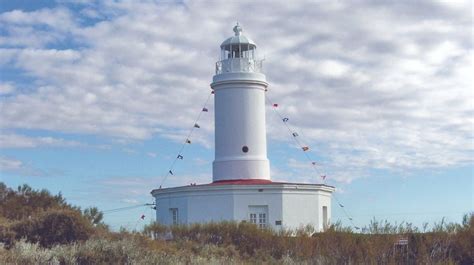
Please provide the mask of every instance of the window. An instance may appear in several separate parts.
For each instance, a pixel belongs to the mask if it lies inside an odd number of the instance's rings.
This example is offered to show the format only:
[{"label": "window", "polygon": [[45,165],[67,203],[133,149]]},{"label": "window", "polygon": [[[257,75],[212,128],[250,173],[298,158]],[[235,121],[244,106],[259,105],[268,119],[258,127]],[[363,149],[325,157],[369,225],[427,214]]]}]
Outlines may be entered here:
[{"label": "window", "polygon": [[256,224],[257,222],[257,214],[255,213],[251,213],[250,216],[250,223]]},{"label": "window", "polygon": [[247,146],[243,146],[242,149],[243,152],[246,153],[250,150],[249,149]]},{"label": "window", "polygon": [[249,206],[249,222],[253,224],[255,224],[260,228],[266,228],[268,224],[267,223],[269,218],[268,217],[268,207],[269,206],[266,205],[262,206]]},{"label": "window", "polygon": [[326,230],[328,227],[328,219],[327,206],[323,206],[322,209],[323,225],[323,230]]},{"label": "window", "polygon": [[266,214],[264,213],[259,213],[259,219],[258,224],[259,228],[265,228],[266,226]]},{"label": "window", "polygon": [[175,225],[179,224],[179,221],[178,208],[170,208],[170,212],[172,219],[172,224]]}]

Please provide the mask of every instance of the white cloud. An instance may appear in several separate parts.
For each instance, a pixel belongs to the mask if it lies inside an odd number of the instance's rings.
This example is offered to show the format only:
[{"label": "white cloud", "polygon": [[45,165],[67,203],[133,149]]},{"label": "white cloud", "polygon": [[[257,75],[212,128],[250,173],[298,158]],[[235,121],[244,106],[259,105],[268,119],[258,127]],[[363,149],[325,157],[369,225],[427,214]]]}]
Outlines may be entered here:
[{"label": "white cloud", "polygon": [[4,156],[0,156],[0,172],[12,174],[17,175],[33,177],[44,176],[51,176],[62,172],[54,170],[45,171],[34,167],[28,163],[11,157]]},{"label": "white cloud", "polygon": [[30,12],[26,12],[19,10],[15,10],[0,14],[0,24],[4,30],[4,34],[0,35],[0,45],[5,46],[42,47],[46,45],[67,40],[69,31],[77,25],[70,11],[64,8],[56,8],[54,9],[43,9]]},{"label": "white cloud", "polygon": [[0,83],[0,95],[7,95],[13,93],[15,90],[15,86],[10,83]]},{"label": "white cloud", "polygon": [[31,148],[43,146],[68,147],[74,147],[83,146],[82,144],[76,141],[71,141],[58,138],[48,137],[29,137],[21,135],[15,134],[0,134],[0,148]]},{"label": "white cloud", "polygon": [[157,156],[157,154],[152,152],[148,152],[147,154],[149,157],[156,158]]},{"label": "white cloud", "polygon": [[0,157],[0,170],[5,171],[15,171],[19,170],[24,166],[22,161],[5,157]]},{"label": "white cloud", "polygon": [[[394,170],[414,168],[443,167],[472,163],[472,112],[472,41],[470,35],[472,19],[468,1],[457,4],[418,1],[416,9],[410,2],[377,3],[373,2],[348,3],[272,2],[243,1],[239,2],[186,2],[182,4],[107,2],[99,6],[85,4],[82,11],[75,13],[65,7],[32,12],[14,11],[0,14],[0,22],[7,32],[0,37],[0,63],[3,68],[18,69],[34,81],[29,90],[13,91],[12,96],[1,99],[2,129],[39,129],[69,133],[107,136],[118,141],[143,140],[159,135],[179,142],[183,140],[208,95],[219,44],[231,34],[232,23],[237,19],[243,24],[244,32],[257,42],[262,55],[266,57],[264,68],[270,83],[269,97],[280,104],[280,111],[290,118],[290,124],[302,135],[301,140],[312,147],[327,161],[327,170],[342,182],[366,175],[368,169],[377,168]],[[212,113],[202,116],[201,128],[192,141],[212,148]],[[275,141],[287,140],[288,136],[272,113],[268,113],[269,138]],[[79,23],[90,17],[108,19],[94,23]],[[74,44],[61,49],[53,45],[63,46],[65,39]],[[257,10],[260,16],[255,16],[247,10]],[[47,30],[35,31],[42,24]]]}]

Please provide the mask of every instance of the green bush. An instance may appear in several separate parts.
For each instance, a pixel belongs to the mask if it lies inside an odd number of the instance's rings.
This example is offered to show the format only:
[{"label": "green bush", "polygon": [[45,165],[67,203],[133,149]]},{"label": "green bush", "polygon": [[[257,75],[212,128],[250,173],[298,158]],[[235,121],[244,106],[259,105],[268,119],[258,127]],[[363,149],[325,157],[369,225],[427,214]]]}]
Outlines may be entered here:
[{"label": "green bush", "polygon": [[21,221],[13,225],[12,229],[15,233],[17,239],[24,238],[28,241],[34,243],[38,242],[43,247],[50,247],[57,244],[67,244],[73,242],[86,240],[93,234],[92,226],[79,212],[71,210],[52,210],[41,213],[38,217]]},{"label": "green bush", "polygon": [[72,209],[75,208],[67,204],[61,194],[56,195],[52,195],[46,190],[34,190],[29,186],[25,184],[19,187],[15,190],[6,187],[4,183],[0,181],[0,216],[12,220],[20,220],[34,216],[49,209],[69,208]]}]

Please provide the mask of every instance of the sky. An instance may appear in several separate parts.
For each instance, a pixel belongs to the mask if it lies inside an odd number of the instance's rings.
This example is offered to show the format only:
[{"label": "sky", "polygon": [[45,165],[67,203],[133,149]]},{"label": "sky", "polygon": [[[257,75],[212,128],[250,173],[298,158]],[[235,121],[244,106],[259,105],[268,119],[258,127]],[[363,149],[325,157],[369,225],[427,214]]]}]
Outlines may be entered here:
[{"label": "sky", "polygon": [[[190,144],[183,151],[184,158],[173,166],[173,176],[166,174],[208,97],[221,42],[233,35],[232,29],[238,20],[245,34],[256,42],[269,86],[266,112],[267,122],[268,151],[272,180],[308,183],[322,183],[321,175],[326,175],[325,183],[336,187],[332,219],[349,226],[365,226],[374,218],[394,223],[409,222],[415,225],[438,222],[444,217],[447,221],[460,222],[463,215],[474,210],[474,118],[472,1],[85,1],[10,1],[0,0],[0,180],[12,188],[25,183],[37,189],[46,188],[55,194],[61,192],[69,202],[82,207],[96,206],[106,212],[105,221],[113,228],[137,229],[154,220],[153,210],[147,207],[115,212],[108,210],[153,202],[150,191],[161,184],[165,187],[211,182],[214,145],[213,96],[198,121],[201,128],[193,131]],[[278,112],[289,119],[288,124],[310,150],[305,153],[298,147],[272,106],[273,102],[278,104]],[[354,222],[348,220],[336,201],[340,201]],[[311,161],[317,162],[317,171],[312,166]]]}]

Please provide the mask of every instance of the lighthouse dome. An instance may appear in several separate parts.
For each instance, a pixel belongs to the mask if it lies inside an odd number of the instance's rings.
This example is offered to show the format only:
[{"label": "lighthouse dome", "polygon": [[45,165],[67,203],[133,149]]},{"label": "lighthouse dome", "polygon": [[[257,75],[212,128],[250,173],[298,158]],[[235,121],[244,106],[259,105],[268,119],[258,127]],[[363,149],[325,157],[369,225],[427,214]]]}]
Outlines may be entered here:
[{"label": "lighthouse dome", "polygon": [[234,49],[240,45],[242,50],[247,50],[251,49],[256,48],[256,44],[249,38],[242,34],[242,28],[237,22],[237,24],[233,29],[235,35],[225,40],[221,45],[221,49],[229,51],[233,48]]}]

